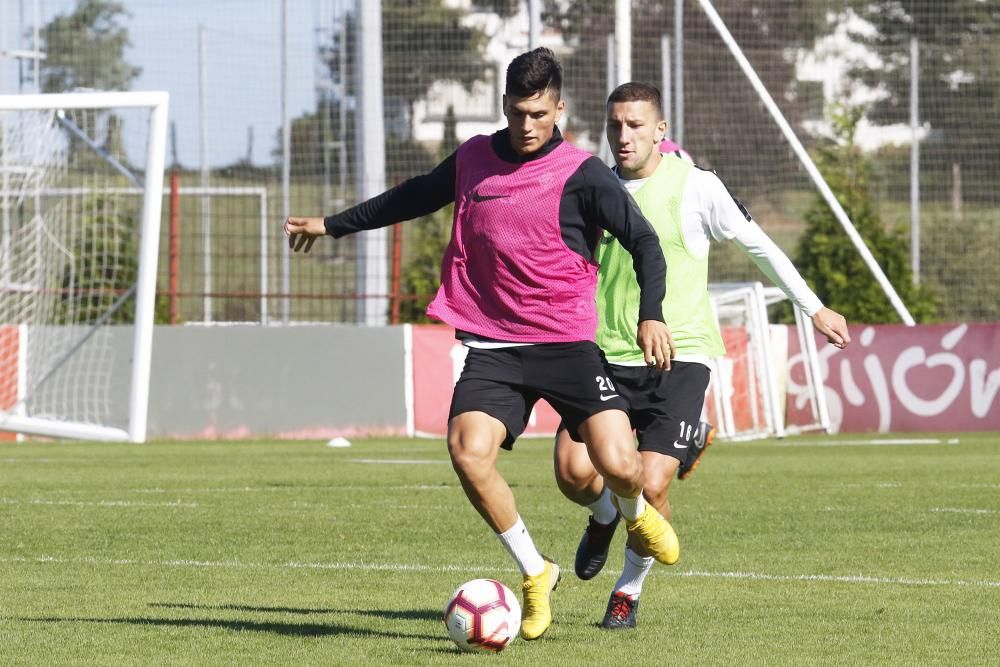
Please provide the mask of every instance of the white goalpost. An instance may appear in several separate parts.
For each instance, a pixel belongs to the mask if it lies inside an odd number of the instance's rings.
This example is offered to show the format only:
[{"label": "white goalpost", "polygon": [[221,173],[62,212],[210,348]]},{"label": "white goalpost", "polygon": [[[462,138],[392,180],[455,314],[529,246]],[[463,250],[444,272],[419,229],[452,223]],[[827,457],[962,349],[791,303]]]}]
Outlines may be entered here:
[{"label": "white goalpost", "polygon": [[[146,433],[167,123],[168,95],[164,91],[27,95],[0,95],[0,431],[49,437],[144,442]],[[143,197],[123,197],[115,191],[127,186],[139,187]]]},{"label": "white goalpost", "polygon": [[[726,356],[712,361],[712,375],[706,403],[706,417],[717,427],[719,437],[735,440],[746,440],[813,431],[829,432],[830,424],[811,321],[795,308],[796,325],[783,328],[769,324],[767,307],[788,299],[780,289],[756,283],[718,283],[710,285],[712,303],[727,349]],[[796,336],[802,360],[805,392],[812,421],[791,424],[785,416],[788,349],[786,334]]]}]

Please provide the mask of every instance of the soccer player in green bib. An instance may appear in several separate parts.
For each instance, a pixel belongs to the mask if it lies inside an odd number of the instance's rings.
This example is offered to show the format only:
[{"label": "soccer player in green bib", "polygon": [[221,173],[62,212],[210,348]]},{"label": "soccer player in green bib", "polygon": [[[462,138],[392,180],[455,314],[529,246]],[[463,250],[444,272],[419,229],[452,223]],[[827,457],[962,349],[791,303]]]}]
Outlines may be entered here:
[{"label": "soccer player in green bib", "polygon": [[[659,147],[667,129],[658,88],[635,82],[620,85],[608,98],[606,132],[616,165],[615,172],[657,232],[668,268],[663,313],[670,326],[676,353],[667,371],[648,366],[635,342],[639,295],[631,257],[611,235],[604,235],[595,254],[599,265],[597,295],[599,324],[596,339],[610,363],[616,391],[629,400],[631,423],[636,432],[645,475],[644,497],[668,520],[672,514],[667,491],[674,476],[684,479],[692,473],[711,440],[711,426],[700,421],[710,376],[709,360],[726,353],[711,305],[708,288],[708,254],[710,241],[731,240],[750,256],[760,270],[803,310],[831,344],[843,349],[850,341],[845,317],[825,307],[807,285],[784,253],[770,240],[714,172],[704,170],[674,154],[661,154]],[[605,484],[589,459],[586,448],[561,428],[556,442],[555,467],[558,485],[565,496],[592,511],[576,555],[576,573],[582,579],[592,579],[603,567],[619,517]],[[626,542],[624,570],[613,588],[601,626],[616,629],[634,628],[642,584],[654,561],[634,539]]]}]

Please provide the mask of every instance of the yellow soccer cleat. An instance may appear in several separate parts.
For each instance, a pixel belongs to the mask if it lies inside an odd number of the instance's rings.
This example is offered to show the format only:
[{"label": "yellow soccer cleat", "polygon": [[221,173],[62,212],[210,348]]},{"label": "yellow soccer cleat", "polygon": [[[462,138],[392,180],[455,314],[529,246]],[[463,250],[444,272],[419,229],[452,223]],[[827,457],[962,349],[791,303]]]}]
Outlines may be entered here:
[{"label": "yellow soccer cleat", "polygon": [[668,521],[660,515],[654,507],[648,503],[644,503],[644,509],[640,516],[634,521],[627,521],[626,524],[628,533],[636,536],[642,546],[658,561],[671,566],[678,561],[680,553],[679,540],[674,530]]},{"label": "yellow soccer cleat", "polygon": [[551,561],[546,560],[544,573],[534,576],[524,576],[522,587],[523,601],[522,618],[520,630],[521,637],[526,640],[536,639],[544,634],[552,622],[552,617],[550,603],[550,594],[557,586],[561,577],[560,567]]}]

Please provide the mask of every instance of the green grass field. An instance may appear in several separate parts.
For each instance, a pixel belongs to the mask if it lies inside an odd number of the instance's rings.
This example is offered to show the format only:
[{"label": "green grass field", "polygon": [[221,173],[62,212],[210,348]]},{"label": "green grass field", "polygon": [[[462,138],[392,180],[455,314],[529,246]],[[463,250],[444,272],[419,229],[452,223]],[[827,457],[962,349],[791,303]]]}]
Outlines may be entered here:
[{"label": "green grass field", "polygon": [[587,513],[559,497],[552,478],[550,442],[526,439],[500,461],[536,543],[568,572],[553,598],[555,624],[540,641],[518,641],[497,657],[459,654],[445,634],[440,610],[455,586],[474,577],[493,576],[516,588],[520,578],[502,548],[464,499],[441,441],[357,440],[350,449],[331,449],[320,443],[0,444],[0,665],[410,664],[655,665],[839,664],[912,665],[924,664],[995,665],[1000,634],[1000,437],[960,435],[958,445],[861,445],[859,436],[716,444],[693,479],[673,486],[674,522],[682,542],[682,560],[672,568],[658,565],[647,580],[636,631],[612,633],[596,628],[621,559],[619,533],[606,571],[589,583],[572,576],[573,556]]}]

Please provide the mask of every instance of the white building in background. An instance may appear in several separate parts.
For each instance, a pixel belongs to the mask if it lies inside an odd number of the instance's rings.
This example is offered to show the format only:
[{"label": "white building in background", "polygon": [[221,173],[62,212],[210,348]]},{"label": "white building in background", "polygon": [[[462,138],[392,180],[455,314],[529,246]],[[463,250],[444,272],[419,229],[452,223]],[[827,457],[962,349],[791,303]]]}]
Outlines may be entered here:
[{"label": "white building in background", "polygon": [[[490,11],[477,11],[475,0],[452,0],[447,4],[470,11],[463,21],[465,25],[478,27],[491,37],[485,47],[485,56],[490,65],[484,80],[476,82],[469,91],[456,82],[440,81],[433,85],[426,96],[415,104],[410,122],[412,137],[417,141],[435,144],[442,141],[445,117],[449,106],[453,107],[456,117],[456,134],[460,142],[478,134],[490,134],[504,125],[501,103],[506,68],[510,61],[528,48],[529,19],[526,2],[520,2],[517,14],[505,19]],[[831,33],[819,39],[813,49],[794,54],[797,77],[802,91],[812,86],[817,103],[813,118],[802,123],[802,129],[815,136],[831,136],[831,126],[825,112],[829,104],[845,102],[851,105],[870,105],[887,95],[882,89],[859,85],[848,77],[850,70],[857,68],[881,69],[887,65],[882,56],[858,40],[856,36],[872,36],[875,28],[851,10],[839,15],[830,14]],[[856,139],[861,149],[869,151],[887,145],[909,145],[914,134],[908,124],[877,125],[864,118],[859,123]],[[542,32],[540,45],[550,48],[560,56],[568,55],[571,49],[557,30],[547,28]],[[922,140],[926,138],[930,128],[923,126],[918,134]],[[569,109],[561,124],[565,125],[572,117]],[[400,120],[405,124],[406,110],[400,109]]]},{"label": "white building in background", "polygon": [[[823,109],[817,110],[817,118],[803,122],[803,129],[816,136],[832,136],[831,126],[825,112],[827,105],[840,102],[855,106],[871,105],[888,95],[884,90],[860,85],[848,78],[849,71],[856,68],[883,69],[887,64],[881,55],[855,39],[855,36],[870,37],[875,35],[875,27],[849,10],[841,15],[830,15],[829,20],[834,29],[830,34],[819,39],[812,50],[799,52],[796,57],[796,77],[800,82],[813,83],[820,88]],[[861,150],[870,151],[888,145],[909,145],[914,137],[909,124],[877,125],[863,117],[859,122],[856,140]],[[927,137],[928,129],[925,125],[918,133],[921,140]],[[908,59],[908,53],[899,54]]]},{"label": "white building in background", "polygon": [[[484,55],[490,66],[483,81],[476,82],[470,91],[456,82],[440,81],[434,84],[426,96],[414,105],[412,123],[413,138],[419,142],[439,143],[443,139],[444,122],[448,107],[452,105],[456,118],[456,134],[460,142],[479,134],[490,134],[505,125],[501,105],[506,69],[511,60],[529,48],[529,19],[526,2],[520,2],[517,14],[505,19],[492,12],[476,10],[475,3],[468,0],[452,0],[451,5],[471,10],[463,20],[463,25],[479,27],[486,35],[492,35],[486,45]],[[567,52],[562,36],[559,32],[548,29],[542,31],[540,44],[561,55]]]}]

